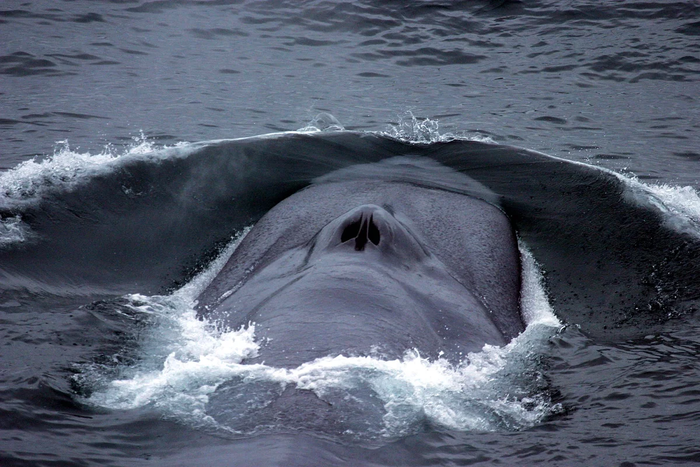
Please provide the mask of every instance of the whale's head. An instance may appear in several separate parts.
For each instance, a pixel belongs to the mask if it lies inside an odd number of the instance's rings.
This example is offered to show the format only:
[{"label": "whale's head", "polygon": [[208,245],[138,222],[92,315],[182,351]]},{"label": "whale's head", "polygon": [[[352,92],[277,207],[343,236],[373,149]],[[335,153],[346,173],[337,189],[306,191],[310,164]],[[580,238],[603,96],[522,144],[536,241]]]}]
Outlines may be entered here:
[{"label": "whale's head", "polygon": [[392,207],[388,205],[364,204],[344,213],[322,228],[309,244],[310,261],[318,260],[322,256],[331,256],[338,262],[361,262],[370,267],[374,264],[379,265],[409,268],[415,264],[429,261],[431,257],[429,250],[424,246],[416,232],[395,217]]},{"label": "whale's head", "polygon": [[269,212],[248,235],[230,261],[231,271],[240,271],[235,280],[224,271],[221,277],[229,286],[207,313],[209,318],[233,328],[255,322],[256,335],[262,344],[259,361],[273,361],[275,365],[292,366],[323,356],[380,354],[391,359],[415,348],[428,357],[445,356],[458,362],[469,352],[480,350],[484,344],[503,345],[523,328],[518,305],[519,283],[519,256],[515,237],[506,216],[495,206],[468,196],[404,184],[341,182],[314,187],[295,194]]}]

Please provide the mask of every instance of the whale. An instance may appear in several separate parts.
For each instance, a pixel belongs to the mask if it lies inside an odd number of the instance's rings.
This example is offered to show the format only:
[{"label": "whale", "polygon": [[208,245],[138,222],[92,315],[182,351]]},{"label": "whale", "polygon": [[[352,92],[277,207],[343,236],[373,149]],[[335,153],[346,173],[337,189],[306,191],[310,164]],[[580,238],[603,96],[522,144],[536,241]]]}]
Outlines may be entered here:
[{"label": "whale", "polygon": [[[608,343],[645,336],[672,320],[693,314],[700,306],[700,262],[687,259],[700,257],[700,241],[695,233],[693,216],[659,198],[647,185],[599,167],[504,144],[458,139],[418,144],[368,132],[334,131],[309,133],[291,132],[236,139],[200,142],[117,159],[79,182],[45,181],[40,177],[31,183],[8,188],[0,203],[0,222],[19,240],[0,244],[0,280],[3,290],[21,290],[102,300],[135,293],[149,295],[170,293],[186,284],[216,259],[233,237],[258,222],[276,206],[297,193],[334,181],[371,179],[462,194],[489,203],[504,212],[517,234],[541,268],[547,295],[558,318],[565,324],[576,325],[585,335]],[[212,314],[219,297],[233,288],[225,277],[237,270],[230,265],[200,298],[201,316]],[[419,157],[435,163],[432,168],[413,175],[401,173],[401,163],[390,170],[376,164],[400,157]],[[328,216],[328,222],[363,204],[383,204],[367,199]],[[301,220],[286,236],[304,232],[306,242],[312,237]],[[277,248],[287,244],[278,237]]]},{"label": "whale", "polygon": [[[155,465],[188,465],[205,455],[209,465],[276,465],[414,465],[433,440],[431,432],[388,440],[372,428],[382,427],[383,411],[366,386],[323,394],[324,401],[311,391],[245,377],[263,367],[264,375],[291,372],[285,368],[325,355],[364,355],[389,359],[414,347],[427,357],[460,360],[460,353],[485,343],[507,342],[523,328],[517,302],[517,247],[528,250],[541,270],[545,293],[558,319],[594,345],[639,340],[695,318],[700,305],[700,243],[696,217],[644,178],[634,179],[595,166],[595,159],[577,162],[495,142],[453,139],[419,143],[366,132],[297,132],[193,143],[118,158],[75,179],[51,178],[45,171],[29,180],[17,176],[4,179],[0,216],[5,241],[0,246],[0,288],[7,304],[24,304],[29,293],[61,305],[51,313],[64,318],[63,351],[56,353],[56,368],[74,368],[76,359],[116,369],[133,350],[153,316],[142,312],[142,295],[159,297],[174,291],[196,289],[198,316],[226,328],[256,322],[259,352],[214,390],[207,386],[205,414],[226,429],[211,436],[174,430],[170,420],[152,435],[163,443],[146,445]],[[205,277],[234,237],[239,244],[229,261],[200,294],[199,273]],[[67,405],[76,391],[87,394],[94,388],[78,379],[54,395]],[[558,364],[558,349],[570,343],[553,338],[542,370]],[[149,409],[128,411],[138,423],[154,421]],[[357,445],[344,434],[348,429],[369,435]],[[171,453],[175,441],[179,453],[159,460],[155,456]],[[181,433],[164,438],[162,429]],[[41,319],[34,331],[46,332]],[[40,391],[55,390],[55,381]],[[441,305],[454,305],[449,315]]]},{"label": "whale", "polygon": [[[480,351],[485,344],[504,345],[524,329],[520,308],[520,259],[516,235],[507,215],[496,205],[468,194],[478,184],[467,177],[421,159],[397,158],[329,175],[277,204],[254,226],[207,289],[199,297],[199,315],[227,329],[237,329],[251,323],[256,325],[256,338],[262,343],[258,355],[248,361],[291,368],[324,356],[346,355],[397,358],[414,349],[432,360],[441,357],[458,364],[470,352]],[[451,176],[451,187],[430,185],[430,175]]]}]

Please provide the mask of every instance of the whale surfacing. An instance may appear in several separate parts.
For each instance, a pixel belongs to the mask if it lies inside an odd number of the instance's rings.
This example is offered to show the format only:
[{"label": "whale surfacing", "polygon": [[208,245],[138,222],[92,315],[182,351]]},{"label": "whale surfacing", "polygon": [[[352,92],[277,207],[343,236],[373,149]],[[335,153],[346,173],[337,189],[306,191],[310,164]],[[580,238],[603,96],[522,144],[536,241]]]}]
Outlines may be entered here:
[{"label": "whale surfacing", "polygon": [[369,178],[362,169],[360,177],[329,177],[290,196],[268,212],[246,236],[218,276],[199,298],[199,314],[231,330],[255,322],[260,354],[248,362],[291,368],[320,357],[339,355],[379,355],[383,358],[400,358],[406,351],[415,349],[428,358],[442,357],[458,363],[470,352],[481,350],[484,344],[504,345],[524,329],[519,306],[520,282],[520,259],[515,234],[506,215],[496,206],[469,194],[474,191],[472,182],[464,175],[462,186],[438,187],[426,181],[431,170],[413,162],[409,165],[409,178],[404,164],[401,177],[389,177],[398,165],[370,164],[386,172],[383,176]]}]

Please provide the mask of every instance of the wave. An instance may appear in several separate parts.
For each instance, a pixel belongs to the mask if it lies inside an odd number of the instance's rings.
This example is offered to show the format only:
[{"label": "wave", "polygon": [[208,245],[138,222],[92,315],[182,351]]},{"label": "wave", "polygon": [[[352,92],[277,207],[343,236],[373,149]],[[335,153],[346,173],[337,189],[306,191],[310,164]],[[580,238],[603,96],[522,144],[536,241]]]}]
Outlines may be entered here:
[{"label": "wave", "polygon": [[[504,347],[485,345],[482,351],[471,353],[459,364],[454,365],[440,358],[431,362],[413,349],[401,359],[389,360],[377,357],[338,356],[321,358],[290,369],[260,364],[244,364],[243,360],[256,356],[259,345],[255,338],[255,324],[236,330],[220,330],[212,323],[197,318],[194,306],[196,298],[223,266],[245,234],[232,242],[223,254],[207,269],[185,286],[167,296],[132,296],[127,298],[134,313],[148,314],[153,325],[136,338],[139,356],[136,364],[127,364],[115,369],[109,365],[85,365],[75,380],[87,396],[81,401],[92,406],[120,410],[152,407],[165,417],[193,426],[236,435],[246,435],[302,429],[357,441],[389,440],[418,432],[427,424],[443,429],[466,431],[517,430],[533,426],[564,409],[552,397],[536,356],[542,353],[548,337],[562,326],[552,312],[542,286],[542,277],[530,253],[521,244],[523,259],[523,312],[528,324],[526,331]],[[290,390],[296,393],[290,397],[312,392],[318,400],[332,407],[332,418],[307,420],[298,416],[298,407],[288,414],[278,401],[289,398]]]},{"label": "wave", "polygon": [[545,272],[546,286],[558,315],[566,322],[580,324],[587,333],[603,338],[631,337],[674,316],[681,316],[695,309],[700,298],[700,287],[692,278],[699,274],[698,195],[691,189],[647,185],[607,170],[522,149],[450,135],[440,135],[435,124],[410,117],[396,129],[381,134],[338,131],[338,122],[330,116],[320,116],[317,123],[299,131],[248,138],[182,144],[160,149],[143,141],[123,153],[79,154],[65,146],[44,162],[29,162],[2,174],[0,212],[0,275],[2,287],[63,295],[161,294],[181,287],[212,261],[238,232],[255,222],[275,204],[320,178],[354,166],[371,164],[398,156],[425,159],[465,174],[474,181],[472,194],[500,206],[512,221],[522,241]]}]

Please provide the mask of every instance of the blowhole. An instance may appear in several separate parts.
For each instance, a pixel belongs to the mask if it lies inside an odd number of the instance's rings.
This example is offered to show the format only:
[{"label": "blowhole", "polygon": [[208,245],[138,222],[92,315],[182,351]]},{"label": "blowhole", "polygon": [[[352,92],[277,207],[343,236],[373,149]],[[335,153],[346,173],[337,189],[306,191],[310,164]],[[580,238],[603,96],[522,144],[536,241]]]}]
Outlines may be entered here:
[{"label": "blowhole", "polygon": [[367,219],[364,215],[357,220],[351,223],[344,228],[341,234],[341,244],[351,240],[355,239],[355,251],[363,251],[367,243],[370,242],[375,245],[379,245],[381,236],[378,226],[374,223],[373,216],[371,216]]},{"label": "blowhole", "polygon": [[368,233],[368,237],[371,242],[375,245],[378,245],[380,241],[380,232],[378,228],[374,222],[373,221],[373,216],[371,216],[369,222]]},{"label": "blowhole", "polygon": [[362,217],[356,221],[346,226],[341,235],[341,242],[344,243],[349,240],[353,239],[357,237],[359,233],[362,221]]}]

